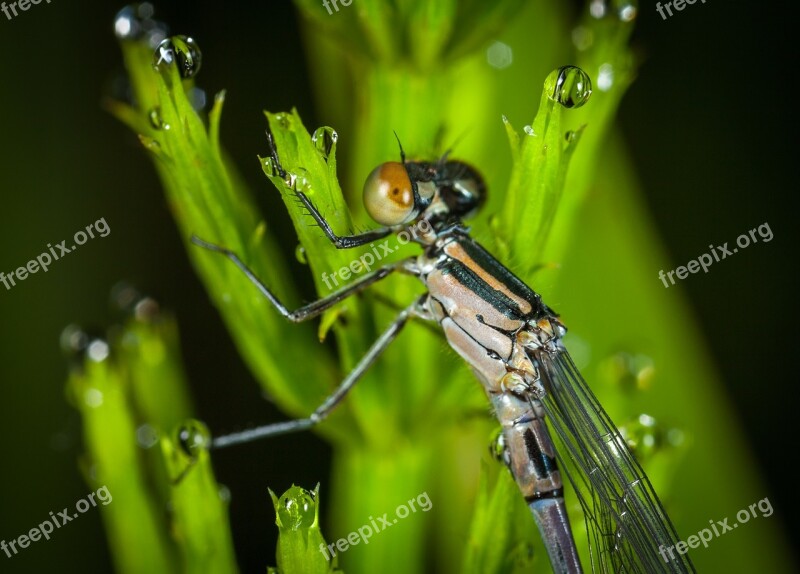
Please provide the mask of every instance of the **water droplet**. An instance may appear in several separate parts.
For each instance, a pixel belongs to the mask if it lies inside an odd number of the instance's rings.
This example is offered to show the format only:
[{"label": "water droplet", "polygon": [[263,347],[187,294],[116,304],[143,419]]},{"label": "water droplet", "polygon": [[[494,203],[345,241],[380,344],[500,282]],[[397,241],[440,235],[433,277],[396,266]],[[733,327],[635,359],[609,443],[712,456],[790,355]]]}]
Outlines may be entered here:
[{"label": "water droplet", "polygon": [[629,22],[633,21],[636,17],[638,13],[638,9],[636,3],[632,1],[624,1],[618,3],[618,8],[617,12],[619,19],[625,22]]},{"label": "water droplet", "polygon": [[158,318],[160,313],[160,307],[157,301],[150,297],[143,297],[134,305],[133,314],[136,320],[144,322],[151,322]]},{"label": "water droplet", "polygon": [[611,64],[606,63],[601,65],[598,72],[597,81],[597,86],[599,90],[605,92],[612,88],[614,80],[614,70]]},{"label": "water droplet", "polygon": [[60,346],[67,355],[74,357],[84,352],[89,342],[89,336],[79,325],[73,324],[69,324],[62,332],[60,336]]},{"label": "water droplet", "polygon": [[641,414],[634,420],[620,427],[620,431],[626,442],[633,452],[637,459],[641,462],[649,458],[665,445],[666,439],[666,435],[665,431],[652,416],[645,414]]},{"label": "water droplet", "polygon": [[499,462],[503,462],[508,464],[508,454],[505,443],[505,440],[502,428],[498,428],[493,435],[489,447],[489,452],[492,457]]},{"label": "water droplet", "polygon": [[274,115],[274,119],[280,124],[280,127],[288,129],[291,125],[291,120],[289,115],[283,112],[279,112]]},{"label": "water droplet", "polygon": [[592,86],[590,78],[581,68],[574,66],[564,66],[551,72],[544,82],[544,90],[549,98],[567,108],[579,108],[587,102],[592,92]]},{"label": "water droplet", "polygon": [[150,137],[140,134],[139,138],[144,147],[153,154],[160,155],[162,151],[160,143],[156,140]]},{"label": "water droplet", "polygon": [[114,19],[114,31],[117,38],[121,40],[145,40],[149,46],[154,48],[168,35],[168,27],[163,23],[153,19],[154,9],[152,4],[148,3],[126,5],[117,13]]},{"label": "water droplet", "polygon": [[218,493],[220,500],[225,503],[229,503],[232,497],[231,491],[226,485],[220,484],[219,486]]},{"label": "water droplet", "polygon": [[529,125],[524,125],[523,130],[527,135],[535,137],[537,135],[536,134],[533,128]]},{"label": "water droplet", "polygon": [[308,264],[305,248],[300,244],[298,244],[295,250],[295,257],[300,263],[305,265]]},{"label": "water droplet", "polygon": [[192,419],[178,429],[177,436],[177,442],[185,454],[191,458],[196,458],[201,451],[208,449],[211,443],[211,436],[206,426],[199,421]]},{"label": "water droplet", "polygon": [[622,22],[630,22],[634,20],[638,13],[637,3],[633,0],[591,0],[589,10],[592,17],[599,19],[609,16],[614,16]]},{"label": "water droplet", "polygon": [[102,362],[106,360],[110,353],[110,346],[104,339],[97,338],[90,341],[86,349],[86,357],[93,362]]},{"label": "water droplet", "polygon": [[331,153],[338,140],[338,133],[333,128],[326,126],[318,127],[312,136],[312,141],[317,149],[326,160]]},{"label": "water droplet", "polygon": [[117,310],[124,311],[129,311],[141,297],[141,294],[132,284],[122,281],[114,285],[110,292],[110,298],[112,306]]},{"label": "water droplet", "polygon": [[187,96],[192,106],[195,111],[202,111],[205,107],[207,103],[207,96],[206,92],[202,89],[194,86],[187,92]]},{"label": "water droplet", "polygon": [[316,519],[316,506],[315,493],[293,485],[279,500],[276,506],[279,521],[281,527],[291,530],[298,530],[302,528],[310,528],[314,523]]},{"label": "water droplet", "polygon": [[184,79],[192,78],[199,72],[202,60],[202,55],[198,45],[191,37],[181,35],[168,38],[161,41],[155,50],[153,58],[153,63],[154,67],[157,71],[164,72],[173,64],[177,65],[180,76]]},{"label": "water droplet", "polygon": [[610,383],[618,386],[629,392],[646,389],[650,386],[655,373],[654,363],[652,359],[646,355],[642,354],[633,355],[626,352],[618,352],[602,361],[599,367],[600,374]]},{"label": "water droplet", "polygon": [[277,176],[277,170],[273,160],[271,157],[263,158],[263,167],[264,171],[268,173],[272,176]]},{"label": "water droplet", "polygon": [[598,19],[604,17],[608,11],[607,0],[591,0],[589,8],[590,14],[594,17]]},{"label": "water droplet", "polygon": [[84,393],[83,398],[86,405],[92,408],[96,408],[100,407],[103,403],[104,399],[103,393],[99,390],[95,388],[88,388]]},{"label": "water droplet", "polygon": [[565,133],[565,140],[568,144],[573,142],[574,141],[576,137],[576,133],[575,132],[570,130]]},{"label": "water droplet", "polygon": [[502,42],[496,41],[488,47],[486,54],[488,64],[494,68],[499,69],[503,69],[509,67],[513,61],[513,51],[510,46]]},{"label": "water droplet", "polygon": [[159,107],[156,107],[149,111],[148,117],[151,125],[156,130],[168,129],[171,127],[164,122],[161,116],[161,112]]},{"label": "water droplet", "polygon": [[160,311],[160,307],[157,301],[151,297],[142,294],[133,286],[126,282],[122,281],[113,286],[110,293],[111,304],[117,310],[129,315],[133,316],[136,320],[144,322],[151,322],[158,318]]},{"label": "water droplet", "polygon": [[143,448],[148,449],[153,447],[159,441],[159,432],[149,424],[143,424],[137,428],[136,435],[137,443]]},{"label": "water droplet", "polygon": [[572,40],[577,50],[584,51],[593,45],[594,35],[592,30],[584,26],[578,26],[572,30]]}]

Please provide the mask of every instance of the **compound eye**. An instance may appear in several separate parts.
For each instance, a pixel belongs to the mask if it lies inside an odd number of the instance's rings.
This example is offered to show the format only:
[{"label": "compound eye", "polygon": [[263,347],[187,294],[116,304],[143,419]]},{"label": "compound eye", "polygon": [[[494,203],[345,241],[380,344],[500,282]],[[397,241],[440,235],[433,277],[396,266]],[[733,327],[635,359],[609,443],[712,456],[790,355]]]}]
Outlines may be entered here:
[{"label": "compound eye", "polygon": [[364,202],[366,210],[375,221],[383,225],[390,226],[399,225],[408,221],[416,214],[412,184],[404,165],[398,162],[387,162],[374,169],[367,179],[364,188]]}]

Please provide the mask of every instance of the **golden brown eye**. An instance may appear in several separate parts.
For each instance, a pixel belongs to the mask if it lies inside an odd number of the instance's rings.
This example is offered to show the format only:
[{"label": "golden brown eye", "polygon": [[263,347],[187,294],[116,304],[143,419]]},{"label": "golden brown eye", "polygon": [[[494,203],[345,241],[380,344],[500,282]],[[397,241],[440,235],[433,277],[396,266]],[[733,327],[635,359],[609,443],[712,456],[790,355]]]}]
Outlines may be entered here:
[{"label": "golden brown eye", "polygon": [[403,164],[398,162],[388,162],[379,166],[368,176],[364,188],[364,202],[366,210],[373,219],[381,224],[389,226],[399,225],[408,221],[415,215],[415,208],[414,195],[411,182],[407,172]]}]

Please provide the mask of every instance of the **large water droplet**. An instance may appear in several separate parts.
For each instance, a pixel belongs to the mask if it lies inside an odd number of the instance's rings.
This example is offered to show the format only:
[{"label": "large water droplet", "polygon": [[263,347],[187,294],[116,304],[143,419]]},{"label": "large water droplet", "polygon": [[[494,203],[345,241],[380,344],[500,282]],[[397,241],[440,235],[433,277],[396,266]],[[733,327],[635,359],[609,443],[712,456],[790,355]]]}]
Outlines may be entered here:
[{"label": "large water droplet", "polygon": [[580,68],[575,66],[564,66],[551,72],[544,82],[544,90],[549,98],[567,108],[579,108],[587,102],[592,92],[591,78]]},{"label": "large water droplet", "polygon": [[317,149],[326,160],[330,154],[338,139],[338,134],[333,128],[326,126],[318,127],[312,136],[312,141]]},{"label": "large water droplet", "polygon": [[316,513],[316,502],[314,493],[294,485],[282,495],[277,505],[277,512],[280,524],[284,528],[292,530],[298,530],[301,528],[310,528],[314,524]]},{"label": "large water droplet", "polygon": [[298,244],[295,250],[295,256],[298,262],[305,265],[308,264],[305,248],[300,244]]},{"label": "large water droplet", "polygon": [[162,41],[155,50],[153,58],[153,64],[156,70],[163,72],[173,65],[177,65],[180,74],[182,78],[186,79],[194,77],[200,70],[202,59],[202,55],[198,45],[191,37],[183,36],[173,36]]},{"label": "large water droplet", "polygon": [[114,18],[114,33],[119,40],[145,40],[153,49],[169,34],[166,24],[153,19],[154,9],[152,4],[148,3],[128,5],[121,9]]},{"label": "large water droplet", "polygon": [[211,443],[211,435],[207,428],[202,422],[191,419],[178,429],[177,436],[177,442],[185,454],[191,458],[196,458],[202,450],[208,449]]},{"label": "large water droplet", "polygon": [[535,137],[536,135],[535,131],[531,125],[524,125],[523,130],[527,135]]}]

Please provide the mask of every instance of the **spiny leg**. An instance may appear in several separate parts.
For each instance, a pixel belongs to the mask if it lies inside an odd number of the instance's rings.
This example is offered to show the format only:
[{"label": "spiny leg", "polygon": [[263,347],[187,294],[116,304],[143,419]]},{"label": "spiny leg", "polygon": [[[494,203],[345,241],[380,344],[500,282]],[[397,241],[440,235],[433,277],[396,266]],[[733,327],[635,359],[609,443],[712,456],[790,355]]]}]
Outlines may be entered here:
[{"label": "spiny leg", "polygon": [[339,385],[309,417],[272,424],[216,438],[212,442],[212,448],[220,448],[257,439],[300,431],[310,428],[325,419],[342,400],[368,369],[396,337],[412,315],[420,314],[417,302],[404,309],[374,343],[353,369]]},{"label": "spiny leg", "polygon": [[294,310],[290,311],[235,253],[223,247],[209,243],[193,235],[191,241],[196,245],[225,256],[233,262],[274,306],[282,316],[293,322],[301,322],[317,316],[326,310],[354,294],[359,292],[396,271],[401,270],[412,272],[410,264],[413,260],[406,260],[386,265],[368,273],[357,280],[325,297]]},{"label": "spiny leg", "polygon": [[[371,242],[385,237],[392,233],[392,230],[388,228],[382,228],[355,235],[337,236],[333,231],[328,223],[304,193],[300,192],[296,192],[297,196],[334,246],[338,249],[345,249],[357,247],[365,245]],[[269,154],[272,160],[275,172],[282,178],[286,178],[287,174],[280,161],[273,135],[269,129],[265,129],[269,148]]]},{"label": "spiny leg", "polygon": [[393,230],[389,228],[381,228],[354,235],[338,236],[334,233],[331,227],[306,195],[301,192],[297,192],[297,196],[330,241],[337,249],[347,249],[362,246],[383,238],[391,234]]}]

